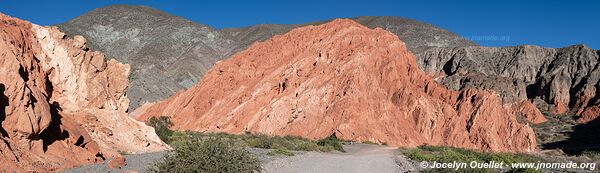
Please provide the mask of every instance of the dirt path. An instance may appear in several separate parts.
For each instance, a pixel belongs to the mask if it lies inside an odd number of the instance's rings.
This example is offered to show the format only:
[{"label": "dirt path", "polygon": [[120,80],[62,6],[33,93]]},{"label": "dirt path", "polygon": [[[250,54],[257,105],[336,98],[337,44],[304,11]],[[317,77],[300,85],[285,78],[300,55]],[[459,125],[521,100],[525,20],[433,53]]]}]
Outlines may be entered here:
[{"label": "dirt path", "polygon": [[321,172],[334,173],[341,172],[345,173],[352,172],[389,173],[396,172],[409,172],[415,169],[413,163],[400,154],[396,148],[372,145],[360,144],[344,146],[346,153],[336,152],[330,153],[310,152],[300,153],[295,156],[277,158],[263,163],[263,167],[266,172],[276,172],[297,173],[312,172],[317,173]]},{"label": "dirt path", "polygon": [[152,165],[163,157],[168,152],[157,152],[155,153],[134,154],[128,155],[123,155],[126,159],[127,164],[124,168],[120,169],[110,169],[108,166],[108,161],[105,161],[104,163],[85,165],[75,168],[63,171],[61,172],[68,173],[93,173],[106,172],[110,173],[113,172],[115,173],[122,172],[125,170],[129,170],[139,172],[146,172]]},{"label": "dirt path", "polygon": [[[398,148],[364,144],[356,144],[352,145],[344,145],[345,152],[330,152],[326,153],[320,152],[295,152],[296,156],[270,156],[266,154],[269,150],[261,149],[250,149],[251,152],[257,155],[263,163],[264,172],[289,173],[303,173],[307,172],[320,173],[334,173],[341,172],[346,173],[359,172],[382,173],[411,172],[415,170],[415,164],[399,154]],[[164,156],[165,152],[153,153],[129,155],[125,155],[128,165],[119,170],[112,170],[108,168],[107,163],[87,165],[64,171],[62,172],[120,172],[126,170],[131,170],[141,172],[145,172],[155,162]]]}]

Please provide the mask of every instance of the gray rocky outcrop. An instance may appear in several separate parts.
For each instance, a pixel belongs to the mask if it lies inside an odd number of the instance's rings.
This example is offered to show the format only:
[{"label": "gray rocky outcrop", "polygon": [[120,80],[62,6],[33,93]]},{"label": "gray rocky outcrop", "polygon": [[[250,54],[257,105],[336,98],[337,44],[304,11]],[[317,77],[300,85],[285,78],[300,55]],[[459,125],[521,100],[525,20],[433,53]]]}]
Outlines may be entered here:
[{"label": "gray rocky outcrop", "polygon": [[494,90],[502,96],[505,102],[526,99],[538,99],[552,105],[552,109],[548,111],[560,114],[570,110],[577,115],[587,108],[596,105],[598,101],[600,85],[599,81],[600,75],[598,51],[590,48],[585,45],[577,45],[561,48],[547,48],[536,46],[525,45],[512,47],[482,47],[476,46],[452,48],[433,48],[416,55],[418,63],[426,72],[438,76],[438,81],[451,88],[458,89],[468,87],[473,87]]}]

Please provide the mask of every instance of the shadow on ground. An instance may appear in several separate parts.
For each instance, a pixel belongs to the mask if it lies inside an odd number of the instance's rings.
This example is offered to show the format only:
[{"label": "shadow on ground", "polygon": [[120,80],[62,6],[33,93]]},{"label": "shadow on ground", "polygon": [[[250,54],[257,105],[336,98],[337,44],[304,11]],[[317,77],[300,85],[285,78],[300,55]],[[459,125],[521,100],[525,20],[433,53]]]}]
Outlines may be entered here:
[{"label": "shadow on ground", "polygon": [[548,143],[542,145],[542,148],[547,149],[559,149],[567,154],[572,155],[579,155],[586,151],[600,152],[600,117],[588,123],[576,125],[573,128],[571,132],[565,132],[567,137],[565,140]]}]

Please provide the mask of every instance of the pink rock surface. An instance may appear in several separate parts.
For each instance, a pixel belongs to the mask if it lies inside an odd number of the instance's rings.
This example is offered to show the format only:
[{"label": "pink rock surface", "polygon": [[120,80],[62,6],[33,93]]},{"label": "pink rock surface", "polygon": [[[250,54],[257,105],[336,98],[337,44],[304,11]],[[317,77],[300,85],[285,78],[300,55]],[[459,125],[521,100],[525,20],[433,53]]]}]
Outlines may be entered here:
[{"label": "pink rock surface", "polygon": [[311,139],[323,138],[333,134],[345,140],[370,141],[396,146],[414,147],[425,144],[450,146],[491,151],[529,152],[535,150],[536,142],[532,128],[517,121],[514,107],[502,104],[496,93],[472,89],[457,91],[448,90],[419,69],[414,57],[406,48],[405,44],[390,32],[380,29],[373,30],[347,19],[340,19],[321,25],[298,28],[284,35],[276,36],[266,41],[253,44],[250,48],[216,64],[204,77],[199,84],[159,103],[144,105],[133,114],[141,121],[153,116],[171,116],[176,129],[206,132],[251,133],[300,136]]},{"label": "pink rock surface", "polygon": [[65,40],[65,35],[53,27],[44,27],[4,15],[0,13],[0,75],[1,102],[0,123],[0,171],[31,171],[42,172],[53,171],[88,163],[102,161],[106,157],[116,155],[118,151],[145,152],[169,149],[154,133],[153,129],[127,116],[126,110],[129,101],[125,95],[129,66],[113,60],[106,61],[101,53],[88,50],[84,38],[80,36]]},{"label": "pink rock surface", "polygon": [[546,122],[548,120],[541,112],[533,103],[529,101],[524,100],[513,104],[513,109],[517,112],[513,112],[516,114],[514,115],[519,115],[521,116],[528,121],[534,124],[538,124]]}]

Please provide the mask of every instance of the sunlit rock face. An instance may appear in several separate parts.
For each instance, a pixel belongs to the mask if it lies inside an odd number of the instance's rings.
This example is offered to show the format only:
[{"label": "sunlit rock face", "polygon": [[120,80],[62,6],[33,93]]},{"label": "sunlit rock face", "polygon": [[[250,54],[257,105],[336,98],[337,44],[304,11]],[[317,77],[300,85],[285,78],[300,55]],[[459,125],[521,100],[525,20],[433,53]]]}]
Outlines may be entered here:
[{"label": "sunlit rock face", "polygon": [[154,116],[171,116],[176,129],[207,132],[250,133],[299,136],[312,139],[323,138],[333,134],[345,140],[370,141],[396,146],[442,145],[490,151],[526,152],[535,150],[536,143],[533,131],[527,124],[517,121],[517,114],[527,114],[535,117],[540,112],[530,111],[530,102],[519,102],[504,104],[496,93],[469,88],[458,91],[450,90],[435,81],[419,68],[414,57],[396,35],[382,29],[370,29],[349,19],[340,19],[317,26],[306,26],[255,44],[228,59],[218,62],[204,77],[198,85],[158,103],[144,105],[132,114],[142,121]]},{"label": "sunlit rock face", "polygon": [[156,136],[152,128],[128,117],[126,112],[129,101],[125,93],[129,71],[129,66],[113,60],[105,60],[103,53],[89,50],[86,46],[86,41],[81,35],[65,40],[65,35],[54,27],[45,27],[0,14],[0,92],[0,163],[0,171],[38,171],[42,172],[58,170],[83,164],[97,162],[116,155],[118,151],[137,152],[159,151],[170,148]]}]

